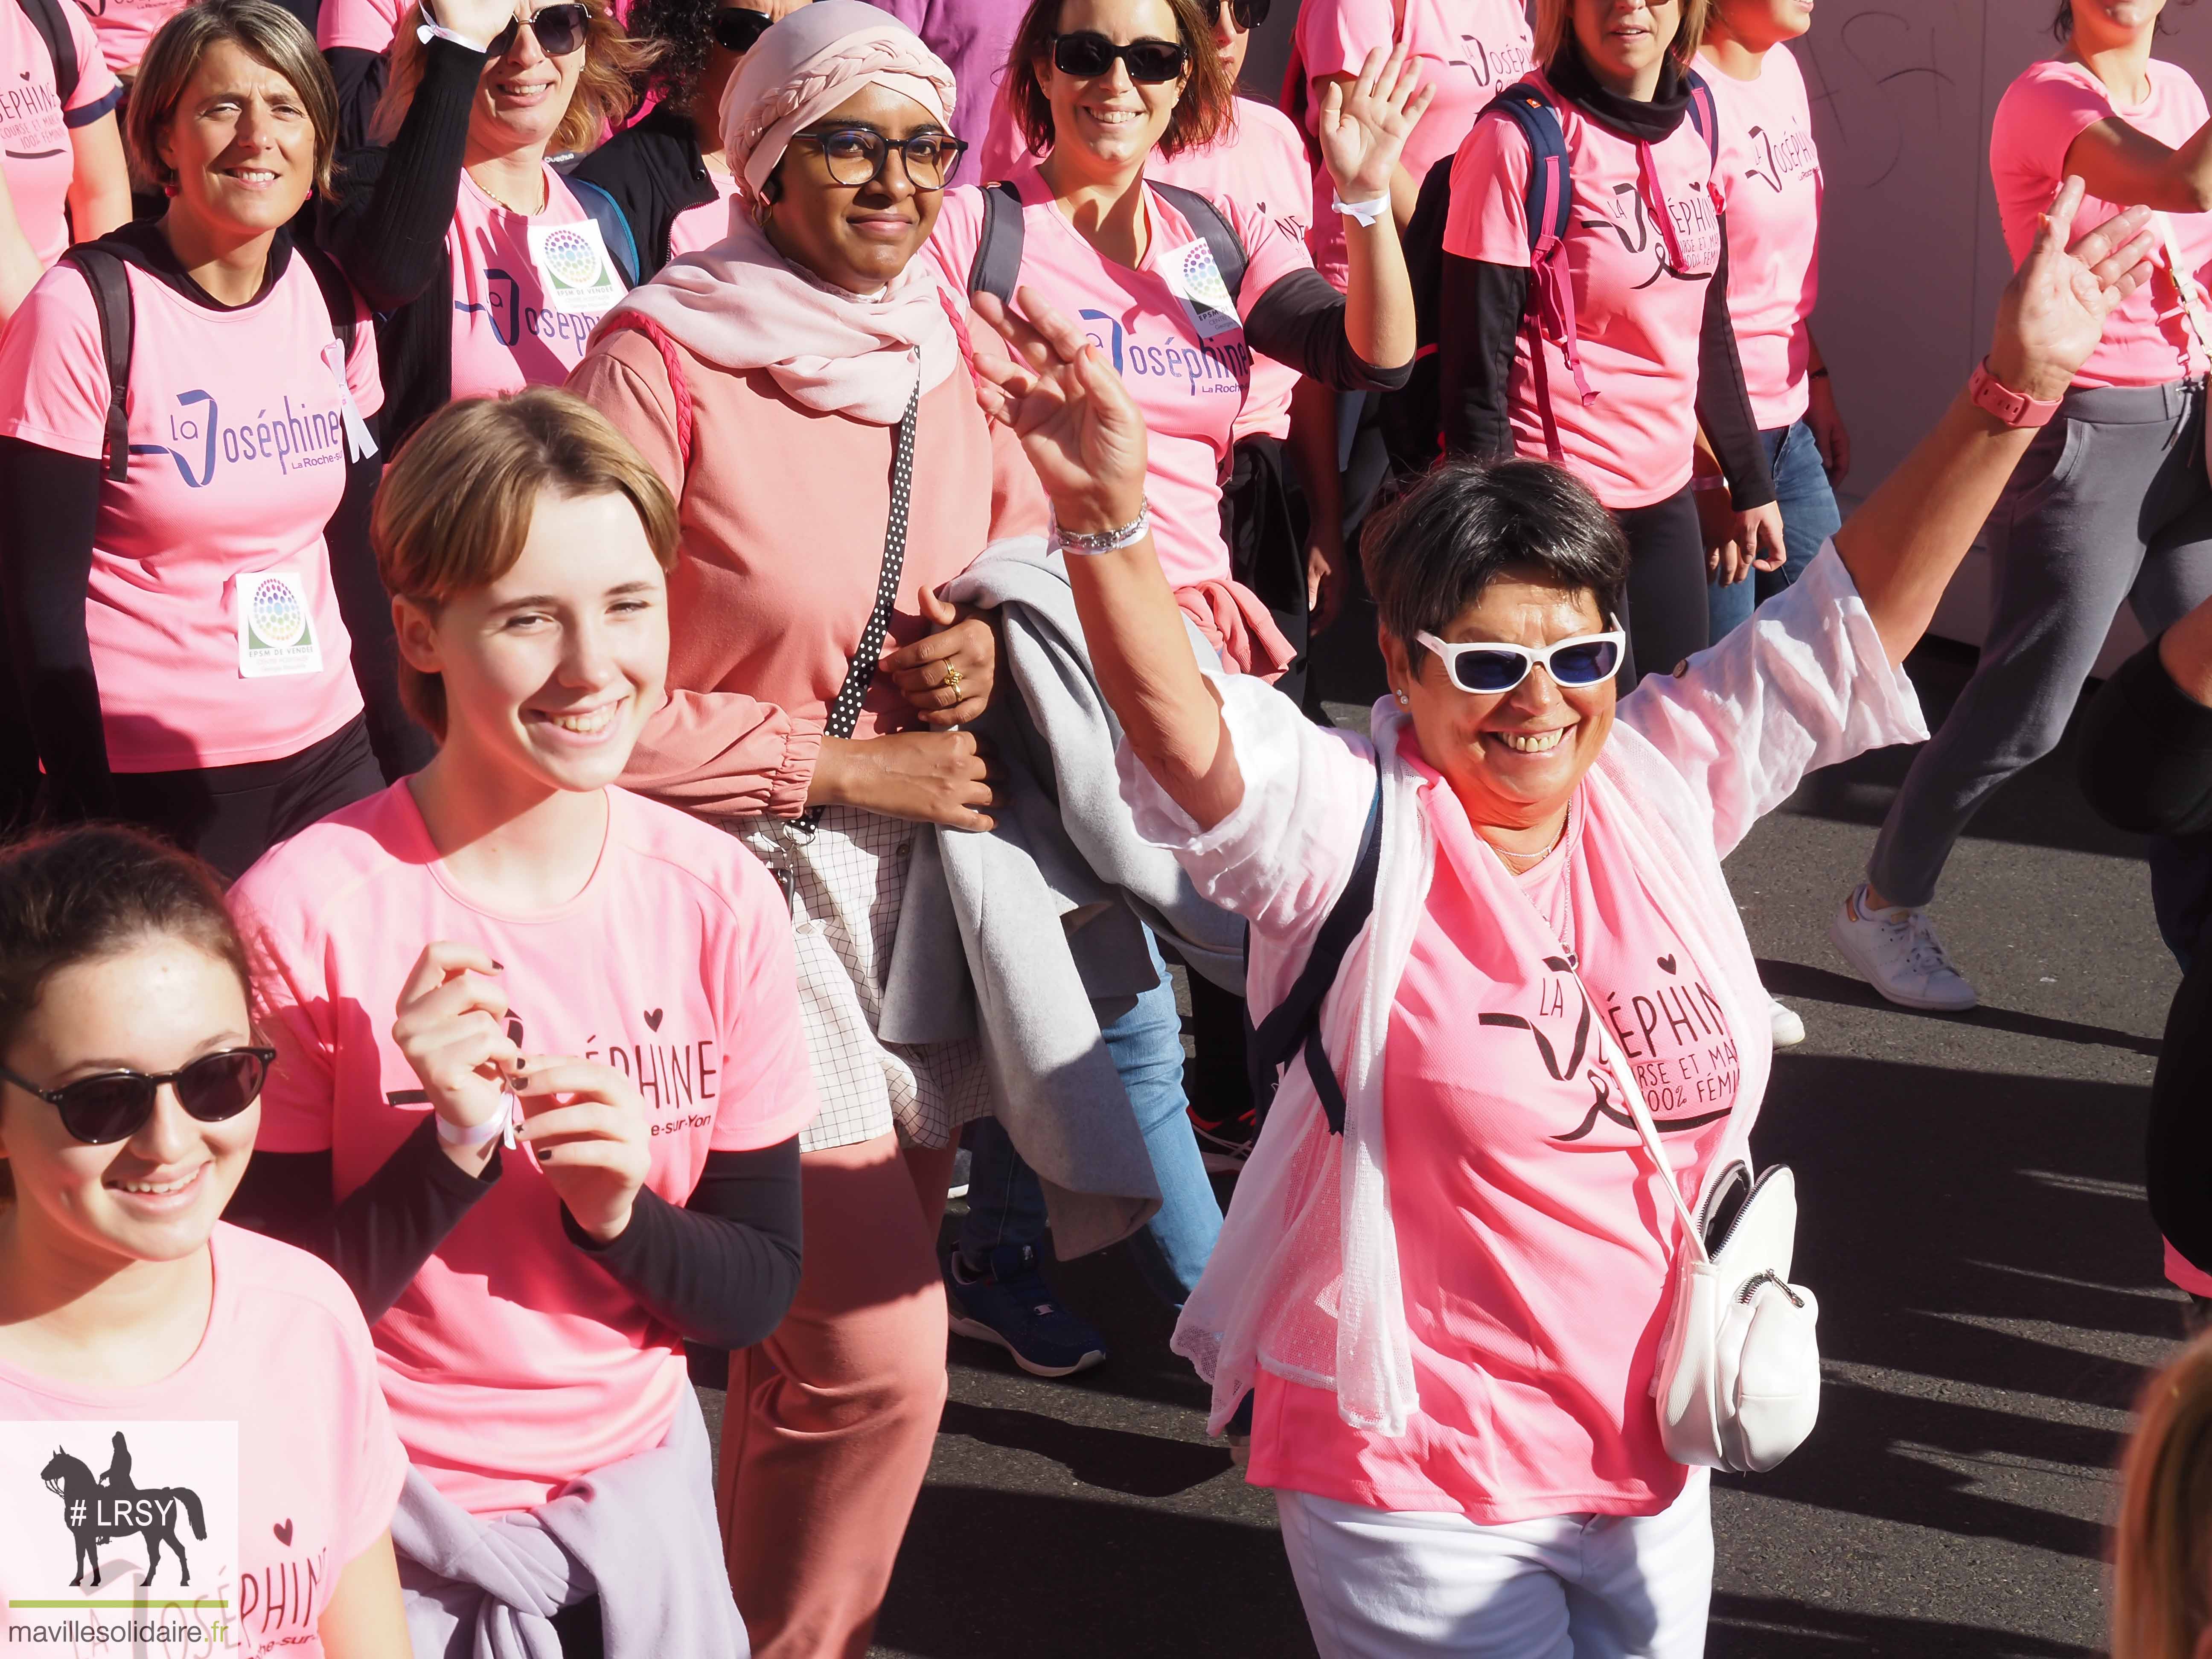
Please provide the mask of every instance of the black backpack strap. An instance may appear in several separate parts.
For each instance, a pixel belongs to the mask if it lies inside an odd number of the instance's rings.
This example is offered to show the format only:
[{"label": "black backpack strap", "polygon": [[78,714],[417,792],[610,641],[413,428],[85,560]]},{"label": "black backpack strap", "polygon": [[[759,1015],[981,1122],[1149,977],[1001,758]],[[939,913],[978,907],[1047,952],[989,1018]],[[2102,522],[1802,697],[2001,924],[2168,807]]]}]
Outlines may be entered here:
[{"label": "black backpack strap", "polygon": [[306,261],[320,289],[335,333],[343,348],[345,360],[349,362],[355,350],[360,310],[354,289],[332,260],[319,247],[304,240],[294,243],[294,252]]},{"label": "black backpack strap", "polygon": [[105,477],[118,483],[126,479],[129,462],[128,396],[135,323],[134,307],[125,261],[113,252],[94,244],[81,244],[60,256],[83,274],[94,301],[110,387],[110,402],[105,425]]},{"label": "black backpack strap", "polygon": [[1022,264],[1025,233],[1018,188],[1011,181],[1002,181],[985,188],[981,193],[982,217],[980,240],[969,277],[969,295],[989,294],[1011,307]]},{"label": "black backpack strap", "polygon": [[626,215],[609,191],[597,185],[567,173],[563,179],[578,203],[598,226],[605,245],[625,287],[636,287],[641,266],[635,235]]},{"label": "black backpack strap", "polygon": [[1263,1111],[1276,1092],[1278,1070],[1303,1051],[1332,1133],[1342,1134],[1347,1107],[1322,1042],[1320,1029],[1320,1010],[1351,947],[1372,913],[1379,865],[1383,782],[1379,757],[1376,785],[1350,878],[1318,932],[1303,969],[1281,1002],[1255,1028],[1246,1015],[1248,1076],[1253,1097]]},{"label": "black backpack strap", "polygon": [[64,111],[79,85],[81,70],[74,40],[60,7],[68,0],[18,0],[18,4],[45,43],[53,63],[57,94]]},{"label": "black backpack strap", "polygon": [[1689,94],[1687,114],[1693,129],[1706,141],[1712,161],[1717,164],[1720,141],[1717,109],[1710,85],[1696,70],[1686,72],[1686,82]]},{"label": "black backpack strap", "polygon": [[1231,300],[1241,299],[1241,288],[1249,264],[1248,253],[1231,222],[1212,199],[1197,191],[1151,180],[1152,190],[1177,210],[1206,242]]}]

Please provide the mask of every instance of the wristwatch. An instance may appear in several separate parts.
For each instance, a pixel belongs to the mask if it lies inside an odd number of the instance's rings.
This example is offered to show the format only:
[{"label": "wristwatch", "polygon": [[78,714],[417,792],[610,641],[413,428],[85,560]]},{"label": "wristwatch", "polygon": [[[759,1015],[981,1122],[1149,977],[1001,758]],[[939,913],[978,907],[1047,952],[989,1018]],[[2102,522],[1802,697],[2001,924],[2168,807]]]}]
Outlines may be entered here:
[{"label": "wristwatch", "polygon": [[2018,428],[2033,428],[2046,426],[2061,406],[2058,400],[2039,400],[2005,386],[1990,370],[1986,358],[1978,366],[1970,380],[1968,390],[1971,401],[2008,427]]}]

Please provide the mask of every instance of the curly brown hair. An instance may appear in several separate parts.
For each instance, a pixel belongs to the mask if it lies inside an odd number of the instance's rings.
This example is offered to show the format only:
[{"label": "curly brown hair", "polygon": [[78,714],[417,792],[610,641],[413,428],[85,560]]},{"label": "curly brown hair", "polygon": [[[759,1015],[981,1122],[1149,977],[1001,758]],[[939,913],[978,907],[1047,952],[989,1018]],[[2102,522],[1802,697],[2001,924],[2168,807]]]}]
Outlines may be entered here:
[{"label": "curly brown hair", "polygon": [[[549,153],[585,151],[595,147],[634,105],[635,82],[659,52],[655,45],[633,40],[618,21],[597,0],[586,0],[589,19],[581,67],[568,108],[548,145]],[[421,10],[420,0],[415,0],[402,15],[389,48],[389,79],[374,115],[371,131],[377,143],[388,144],[397,134],[422,77],[425,50],[416,33]]]},{"label": "curly brown hair", "polygon": [[[1178,39],[1188,55],[1176,105],[1157,148],[1164,157],[1210,144],[1233,121],[1235,88],[1214,41],[1212,22],[1198,0],[1165,0],[1175,17]],[[1064,0],[1033,0],[1017,34],[1005,70],[1008,105],[1029,149],[1040,155],[1049,151],[1055,137],[1051,104],[1036,75],[1036,64],[1049,60]]]}]

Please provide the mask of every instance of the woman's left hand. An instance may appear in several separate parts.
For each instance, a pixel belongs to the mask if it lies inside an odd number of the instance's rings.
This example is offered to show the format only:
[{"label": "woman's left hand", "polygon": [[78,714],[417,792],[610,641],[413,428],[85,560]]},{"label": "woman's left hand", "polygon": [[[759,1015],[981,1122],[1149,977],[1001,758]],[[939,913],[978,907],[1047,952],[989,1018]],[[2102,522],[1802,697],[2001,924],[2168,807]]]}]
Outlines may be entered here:
[{"label": "woman's left hand", "polygon": [[580,1227],[603,1243],[620,1235],[629,1224],[634,1203],[648,1174],[650,1127],[642,1099],[630,1077],[611,1066],[568,1056],[526,1055],[510,1080],[526,1119],[516,1136],[529,1144],[544,1174]]},{"label": "woman's left hand", "polygon": [[1433,99],[1434,88],[1420,85],[1419,65],[1409,58],[1402,40],[1387,52],[1378,46],[1369,52],[1356,80],[1348,86],[1332,81],[1324,92],[1316,131],[1323,159],[1340,198],[1347,202],[1371,201],[1389,196],[1404,144]]},{"label": "woman's left hand", "polygon": [[1990,372],[2004,387],[2040,401],[2061,399],[2100,340],[2110,313],[2137,289],[2150,283],[2153,246],[2148,209],[2133,206],[2111,218],[2069,247],[2074,219],[2086,192],[2080,177],[2065,178],[2028,252],[2002,293],[1988,362]]},{"label": "woman's left hand", "polygon": [[922,614],[936,630],[925,638],[885,656],[880,666],[921,715],[923,724],[939,730],[965,724],[982,715],[994,686],[996,637],[987,615],[972,608],[955,605],[925,587],[918,595]]}]

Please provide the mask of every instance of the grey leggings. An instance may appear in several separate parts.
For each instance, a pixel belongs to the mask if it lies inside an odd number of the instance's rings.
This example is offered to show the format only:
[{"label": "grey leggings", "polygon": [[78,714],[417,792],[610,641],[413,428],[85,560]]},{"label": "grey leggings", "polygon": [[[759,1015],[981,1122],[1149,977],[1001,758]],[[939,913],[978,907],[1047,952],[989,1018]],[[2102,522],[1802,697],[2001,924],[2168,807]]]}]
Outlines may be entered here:
[{"label": "grey leggings", "polygon": [[2021,459],[1985,528],[1995,577],[1991,623],[1977,670],[1945,722],[1917,755],[1887,817],[1867,870],[1870,884],[1890,902],[1917,906],[1929,902],[1955,841],[1997,785],[2055,748],[2123,600],[2130,603],[2142,628],[2154,636],[2212,592],[2212,489],[2205,470],[2203,380],[2144,388],[2076,389]]}]

